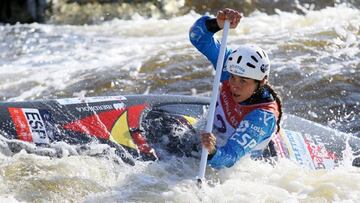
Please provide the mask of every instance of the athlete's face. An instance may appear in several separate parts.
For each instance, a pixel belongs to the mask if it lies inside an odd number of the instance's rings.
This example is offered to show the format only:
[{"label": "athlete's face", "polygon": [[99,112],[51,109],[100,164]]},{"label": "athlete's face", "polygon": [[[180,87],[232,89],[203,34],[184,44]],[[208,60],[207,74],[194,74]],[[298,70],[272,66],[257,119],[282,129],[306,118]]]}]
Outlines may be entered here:
[{"label": "athlete's face", "polygon": [[258,85],[255,80],[238,76],[231,74],[229,81],[230,87],[230,92],[232,93],[232,97],[236,103],[242,102],[251,97],[252,95],[255,91]]}]

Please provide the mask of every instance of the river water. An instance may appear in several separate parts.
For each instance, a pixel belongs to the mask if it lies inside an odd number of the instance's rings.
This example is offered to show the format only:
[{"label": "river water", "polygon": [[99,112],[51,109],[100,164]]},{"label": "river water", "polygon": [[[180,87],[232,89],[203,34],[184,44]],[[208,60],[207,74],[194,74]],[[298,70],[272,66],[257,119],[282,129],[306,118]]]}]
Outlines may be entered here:
[{"label": "river water", "polygon": [[[211,64],[193,48],[188,39],[188,29],[200,15],[196,10],[187,12],[177,9],[181,1],[169,1],[166,18],[160,15],[142,16],[135,11],[125,18],[96,19],[90,24],[82,24],[67,15],[58,14],[48,19],[46,24],[30,24],[0,25],[0,99],[13,101],[81,96],[94,96],[128,94],[175,94],[209,96],[213,76]],[[198,169],[198,160],[190,158],[174,158],[165,162],[154,163],[140,162],[133,167],[115,162],[111,157],[67,156],[57,159],[20,152],[12,157],[0,152],[0,202],[182,202],[328,202],[357,201],[360,197],[360,170],[346,165],[331,171],[310,171],[283,159],[275,167],[246,159],[232,168],[220,171],[207,170],[209,184],[200,189],[196,185],[194,179]],[[356,136],[360,136],[359,106],[360,98],[360,45],[360,10],[344,4],[317,10],[300,9],[304,13],[287,12],[275,9],[273,13],[258,11],[249,12],[236,30],[230,30],[229,46],[233,48],[245,43],[256,44],[267,50],[271,59],[271,82],[283,97],[284,112],[296,115]],[[74,6],[76,12],[81,6]]]}]

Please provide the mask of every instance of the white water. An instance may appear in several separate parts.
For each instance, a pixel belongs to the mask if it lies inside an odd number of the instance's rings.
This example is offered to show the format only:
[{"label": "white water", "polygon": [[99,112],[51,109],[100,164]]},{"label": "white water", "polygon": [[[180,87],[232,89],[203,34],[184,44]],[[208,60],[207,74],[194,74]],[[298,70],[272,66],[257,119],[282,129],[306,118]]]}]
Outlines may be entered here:
[{"label": "white water", "polygon": [[350,202],[356,202],[360,197],[360,169],[348,166],[344,166],[330,171],[319,170],[313,171],[301,168],[287,160],[281,160],[275,168],[267,164],[246,159],[232,168],[217,172],[207,170],[209,185],[204,184],[202,189],[198,188],[194,178],[197,172],[198,160],[185,158],[181,159],[174,159],[167,162],[153,163],[138,163],[133,167],[122,164],[116,164],[110,160],[84,156],[72,156],[59,159],[52,159],[24,153],[19,153],[12,157],[1,156],[1,183],[0,191],[2,200],[12,200],[16,199],[28,202],[41,201],[61,202],[65,201],[106,202],[144,202],[260,202],[311,202],[342,202],[346,200]]},{"label": "white water", "polygon": [[[0,61],[0,89],[7,98],[13,100],[19,100],[30,99],[55,94],[82,81],[114,72],[120,78],[110,78],[113,86],[121,86],[127,88],[144,79],[149,79],[147,73],[154,69],[164,74],[164,78],[168,80],[180,80],[185,75],[166,75],[171,69],[168,63],[181,66],[188,66],[196,71],[197,60],[205,60],[191,45],[188,40],[188,30],[192,24],[199,16],[194,13],[168,20],[148,19],[135,15],[133,20],[114,20],[97,25],[85,26],[50,25],[34,24],[9,26],[11,25],[0,26],[0,36],[4,39],[0,45],[1,54]],[[244,43],[257,43],[269,51],[272,58],[272,64],[275,73],[290,67],[302,74],[320,74],[322,78],[327,75],[334,76],[339,73],[356,73],[358,68],[359,41],[358,36],[360,22],[359,11],[342,6],[318,11],[310,11],[306,16],[278,11],[278,15],[269,16],[263,13],[255,13],[249,17],[243,19],[239,28],[231,32],[229,42],[233,48]],[[180,55],[186,55],[190,61],[186,63],[180,59],[174,58]],[[143,90],[144,86],[137,89],[129,89],[133,92]],[[332,60],[340,60],[336,63],[331,63]],[[156,88],[151,92],[160,92]],[[165,69],[157,70],[156,66]],[[20,90],[26,84],[31,84]],[[298,51],[302,53],[292,53]]]},{"label": "white water", "polygon": [[[127,94],[162,93],[202,94],[210,92],[211,66],[188,42],[188,29],[200,15],[192,13],[181,17],[172,18],[168,20],[144,19],[135,14],[132,21],[117,19],[97,25],[86,26],[46,25],[35,24],[10,26],[6,25],[0,26],[0,92],[3,98],[9,100],[21,100],[44,98],[66,97],[81,94],[88,96]],[[246,160],[229,169],[218,172],[209,169],[206,174],[211,186],[198,189],[194,181],[198,171],[198,160],[189,158],[173,159],[167,162],[151,163],[138,162],[135,167],[115,163],[111,157],[67,156],[58,159],[29,154],[22,152],[12,156],[0,155],[0,202],[165,202],[357,202],[360,198],[360,169],[347,166],[328,171],[309,171],[283,159],[275,168],[263,163]],[[229,40],[232,47],[244,43],[259,43],[271,53],[274,83],[287,96],[285,104],[289,112],[292,106],[303,108],[304,102],[298,98],[299,87],[304,89],[300,94],[312,104],[310,117],[322,118],[323,122],[329,121],[340,127],[339,122],[353,124],[347,129],[359,127],[359,118],[356,111],[345,112],[339,115],[341,119],[333,118],[333,111],[316,111],[323,106],[331,106],[334,101],[328,99],[334,97],[338,100],[339,94],[344,100],[344,105],[353,105],[358,108],[360,95],[357,81],[359,77],[359,49],[360,11],[343,5],[318,11],[310,11],[306,16],[290,13],[280,12],[276,15],[267,15],[263,13],[255,13],[243,20],[239,28],[231,32]],[[323,99],[319,92],[307,92],[306,87],[314,85],[314,81],[337,80],[349,85]],[[336,89],[338,86],[326,82],[320,88]]]}]

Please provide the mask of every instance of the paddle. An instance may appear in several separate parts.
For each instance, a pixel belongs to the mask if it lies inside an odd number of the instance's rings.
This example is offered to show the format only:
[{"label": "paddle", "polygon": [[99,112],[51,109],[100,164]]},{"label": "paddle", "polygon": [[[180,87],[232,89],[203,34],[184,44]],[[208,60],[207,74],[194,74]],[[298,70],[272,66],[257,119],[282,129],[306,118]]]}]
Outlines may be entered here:
[{"label": "paddle", "polygon": [[[212,131],[214,116],[216,103],[218,95],[219,90],[221,73],[223,68],[225,52],[226,51],[226,47],[227,37],[230,25],[230,23],[227,19],[224,24],[224,27],[222,35],[221,45],[217,62],[216,68],[216,72],[212,91],[211,96],[210,107],[209,107],[207,123],[205,130],[206,132],[211,133]],[[203,146],[202,147],[202,151],[200,163],[199,173],[197,177],[197,180],[200,185],[205,178],[205,172],[208,154],[208,153],[207,149]]]}]

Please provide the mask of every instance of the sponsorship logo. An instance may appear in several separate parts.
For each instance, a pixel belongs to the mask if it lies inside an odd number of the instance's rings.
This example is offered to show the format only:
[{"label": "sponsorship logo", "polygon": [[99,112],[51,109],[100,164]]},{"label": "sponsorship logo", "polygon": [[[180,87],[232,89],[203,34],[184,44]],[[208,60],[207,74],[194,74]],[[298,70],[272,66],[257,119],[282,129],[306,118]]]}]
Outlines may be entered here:
[{"label": "sponsorship logo", "polygon": [[239,126],[236,130],[236,132],[242,133],[246,132],[249,128],[251,129],[261,136],[263,136],[267,133],[262,129],[264,128],[262,128],[251,123],[251,125],[248,120],[244,120],[240,122]]},{"label": "sponsorship logo", "polygon": [[37,143],[49,143],[49,139],[47,134],[45,122],[43,117],[38,109],[24,108],[8,108],[9,112],[13,120],[14,124],[15,127],[20,140]]},{"label": "sponsorship logo", "polygon": [[229,70],[234,73],[242,75],[243,73],[244,75],[245,69],[239,65],[233,64],[232,63],[229,67]]},{"label": "sponsorship logo", "polygon": [[233,104],[229,101],[230,99],[225,91],[221,91],[221,95],[224,112],[226,116],[228,122],[235,128],[239,124],[239,120],[237,117],[241,116],[241,112],[238,108],[236,111],[233,109],[236,109],[234,104]]},{"label": "sponsorship logo", "polygon": [[268,121],[274,118],[273,114],[269,113],[268,113],[264,111],[263,114],[264,115],[263,120],[265,126],[269,125],[268,124]]},{"label": "sponsorship logo", "polygon": [[244,132],[248,129],[250,124],[249,125],[249,121],[245,120],[244,120],[240,122],[239,126],[236,131],[239,132],[243,133]]},{"label": "sponsorship logo", "polygon": [[114,103],[113,105],[114,109],[121,110],[119,109],[124,109],[125,108],[125,104],[123,103]]},{"label": "sponsorship logo", "polygon": [[296,161],[302,165],[305,165],[305,163],[303,159],[303,152],[305,151],[301,151],[300,144],[301,143],[298,143],[295,137],[294,133],[287,131],[287,136],[290,144],[292,148],[293,153],[296,160]]},{"label": "sponsorship logo", "polygon": [[98,111],[102,111],[109,110],[113,109],[113,106],[111,105],[99,105],[97,106],[90,106],[76,107],[75,109],[80,112]]},{"label": "sponsorship logo", "polygon": [[252,138],[249,134],[245,133],[241,135],[240,139],[235,138],[239,136],[232,136],[230,139],[235,141],[236,142],[246,150],[244,151],[249,151],[256,146],[257,143],[255,139]]},{"label": "sponsorship logo", "polygon": [[305,142],[306,144],[312,160],[316,169],[326,169],[333,168],[338,164],[337,161],[337,156],[334,152],[328,151],[324,145],[324,144],[319,136],[315,135],[312,137],[313,141],[309,135],[305,134]]},{"label": "sponsorship logo", "polygon": [[122,101],[126,100],[126,97],[122,96],[102,96],[100,97],[93,97],[75,98],[71,98],[57,99],[56,101],[61,105],[82,104],[80,103],[94,103],[108,101]]},{"label": "sponsorship logo", "polygon": [[252,123],[250,128],[256,132],[261,136],[264,136],[266,133],[261,127],[253,125]]},{"label": "sponsorship logo", "polygon": [[115,109],[116,110],[121,110],[125,108],[125,104],[123,103],[115,103],[113,104],[100,105],[90,106],[83,106],[75,107],[76,110],[80,112],[91,112],[106,111]]},{"label": "sponsorship logo", "polygon": [[260,70],[264,73],[268,70],[269,66],[269,64],[262,64],[260,68]]},{"label": "sponsorship logo", "polygon": [[288,138],[289,143],[291,147],[291,150],[293,154],[291,154],[296,160],[299,164],[303,165],[312,169],[314,169],[314,165],[309,154],[308,150],[306,149],[306,145],[303,137],[301,133],[296,132],[287,130],[285,130],[286,137]]}]

